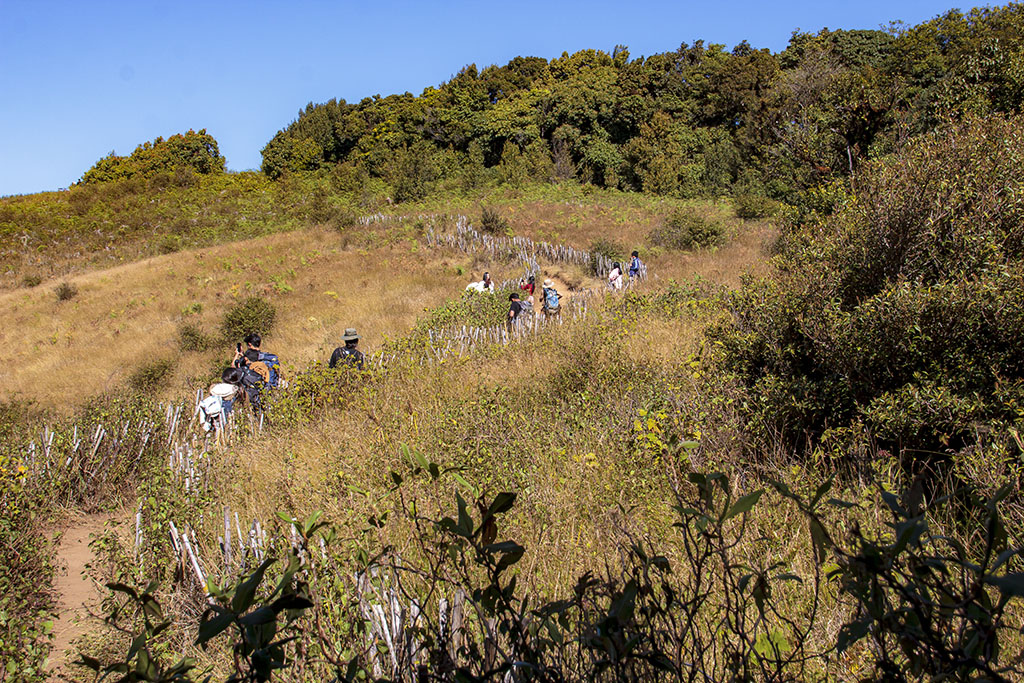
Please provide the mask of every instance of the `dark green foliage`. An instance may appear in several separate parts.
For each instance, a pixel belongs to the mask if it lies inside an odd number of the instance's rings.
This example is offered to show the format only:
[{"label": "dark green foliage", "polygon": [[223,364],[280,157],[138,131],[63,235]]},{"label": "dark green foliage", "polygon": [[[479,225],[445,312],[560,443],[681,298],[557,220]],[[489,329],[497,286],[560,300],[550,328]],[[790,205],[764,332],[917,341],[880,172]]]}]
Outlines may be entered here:
[{"label": "dark green foliage", "polygon": [[508,221],[497,209],[489,207],[483,207],[481,210],[480,227],[481,231],[487,234],[498,236],[506,236],[512,234],[512,230]]},{"label": "dark green foliage", "polygon": [[181,323],[178,328],[178,343],[180,350],[184,352],[197,351],[203,351],[212,348],[216,345],[216,340],[202,330],[198,325],[190,323]]},{"label": "dark green foliage", "polygon": [[744,194],[740,194],[735,197],[735,209],[737,217],[745,220],[767,218],[775,215],[779,209],[779,203],[769,198],[760,195]]},{"label": "dark green foliage", "polygon": [[[921,138],[902,155],[871,166],[859,178],[855,199],[813,227],[787,235],[777,277],[745,287],[732,301],[736,322],[720,336],[726,347],[723,367],[735,372],[751,394],[749,425],[759,435],[779,434],[789,446],[826,443],[838,452],[849,453],[851,441],[866,437],[889,449],[919,454],[907,461],[947,459],[988,437],[1012,451],[1018,450],[1005,436],[1007,428],[1020,428],[1024,403],[1024,236],[1024,206],[1010,198],[1024,191],[1024,121],[993,119],[957,124]],[[985,469],[999,468],[993,461]]]},{"label": "dark green foliage", "polygon": [[76,285],[65,281],[58,284],[58,285],[55,289],[55,293],[56,297],[59,302],[67,301],[75,297],[78,293],[78,289]]},{"label": "dark green foliage", "polygon": [[198,132],[190,130],[183,134],[176,134],[165,140],[161,137],[141,145],[128,157],[122,157],[112,153],[100,160],[82,176],[81,183],[86,184],[136,178],[153,178],[160,174],[172,174],[159,181],[166,185],[172,182],[184,187],[194,182],[191,174],[204,174],[223,173],[225,166],[225,159],[219,152],[216,140],[203,129]]},{"label": "dark green foliage", "polygon": [[168,380],[174,371],[175,363],[173,359],[166,358],[145,362],[133,371],[128,378],[128,385],[134,390],[141,393],[148,393],[156,389]]},{"label": "dark green foliage", "polygon": [[257,333],[264,336],[273,328],[276,316],[276,310],[274,306],[264,299],[257,297],[248,297],[230,308],[225,314],[222,323],[222,331],[226,340],[233,341],[241,341],[243,337],[251,333]]},{"label": "dark green foliage", "polygon": [[665,218],[662,225],[652,230],[648,238],[651,244],[669,249],[694,250],[714,247],[724,243],[726,232],[725,225],[716,217],[708,217],[690,210],[678,209]]},{"label": "dark green foliage", "polygon": [[[965,680],[1012,681],[1021,676],[1020,659],[999,647],[1004,634],[1020,629],[1013,622],[1011,602],[1024,597],[1024,574],[1021,570],[1021,548],[1012,546],[999,507],[1008,503],[1013,486],[1006,486],[986,498],[967,488],[926,506],[920,479],[901,498],[883,489],[879,496],[890,532],[877,537],[865,536],[856,525],[842,538],[829,528],[823,513],[827,505],[847,510],[858,506],[828,496],[833,482],[825,482],[808,498],[794,494],[785,483],[772,482],[779,494],[796,502],[808,519],[817,561],[832,555],[836,563],[828,578],[838,580],[842,594],[852,599],[857,608],[838,632],[836,651],[840,656],[858,642],[865,641],[873,659],[873,680],[904,680],[907,673],[932,680]],[[966,521],[974,535],[968,541],[952,537],[941,529],[951,518]]]},{"label": "dark green foliage", "polygon": [[[868,648],[866,680],[904,680],[908,674],[929,679],[1011,681],[1021,674],[1019,653],[1001,649],[1004,635],[1020,627],[1014,606],[1024,594],[1019,548],[1009,544],[999,510],[1010,490],[980,499],[965,491],[963,514],[976,519],[980,533],[969,545],[930,530],[942,518],[941,501],[924,509],[917,487],[900,499],[885,490],[880,494],[893,530],[878,537],[830,525],[825,510],[857,506],[830,496],[831,480],[804,496],[775,481],[771,490],[736,493],[724,473],[689,472],[673,501],[674,533],[687,566],[682,570],[648,538],[624,534],[617,563],[584,573],[554,596],[532,594],[518,568],[528,549],[504,534],[519,497],[513,491],[484,495],[455,468],[441,466],[419,451],[402,446],[407,465],[389,472],[394,491],[405,492],[406,482],[418,480],[437,494],[449,478],[473,494],[468,500],[457,492],[450,514],[425,512],[411,489],[391,511],[368,519],[366,533],[382,527],[390,513],[413,523],[416,530],[401,556],[389,548],[372,557],[361,545],[348,559],[358,585],[353,591],[334,567],[336,534],[316,511],[304,520],[278,513],[294,531],[293,550],[273,592],[262,588],[276,562],[269,558],[231,587],[212,586],[213,603],[200,620],[196,643],[205,648],[225,638],[234,656],[234,680],[268,680],[273,670],[315,664],[298,653],[328,653],[328,663],[348,681],[365,680],[382,667],[375,680],[405,680],[425,661],[432,663],[419,670],[425,678],[442,666],[459,670],[461,680],[496,680],[528,669],[531,680],[803,680],[821,675],[815,668],[859,643]],[[458,649],[435,611],[424,611],[415,627],[391,631],[380,652],[361,648],[339,653],[335,632],[297,627],[305,611],[328,606],[324,594],[339,587],[359,595],[364,615],[375,602],[376,586],[388,586],[391,605],[425,604],[427,597],[463,595],[470,617],[457,622]],[[809,568],[802,576],[786,561],[746,557],[737,548],[753,539],[751,520],[763,514],[764,498],[790,499],[808,521],[813,556],[798,564]],[[149,680],[168,680],[159,650],[149,648],[163,618],[150,587],[140,594],[123,584],[108,586],[147,611],[141,629],[123,621],[134,613],[121,607],[108,619],[137,633],[122,666],[142,667]],[[832,646],[817,651],[809,645],[823,591],[836,591],[854,607]],[[784,610],[798,596],[814,605],[795,620]],[[674,457],[698,448],[697,442],[672,443]],[[325,569],[300,561],[316,547]],[[295,659],[285,658],[284,638],[298,640]],[[358,618],[351,634],[358,640],[371,625]],[[179,661],[176,670],[185,682],[193,662]],[[84,655],[81,661],[98,672],[103,664]]]},{"label": "dark green foliage", "polygon": [[355,162],[372,176],[389,180],[398,201],[418,198],[421,176],[430,184],[441,179],[411,168],[396,174],[394,161],[418,146],[453,159],[459,186],[472,189],[487,181],[488,171],[514,189],[527,181],[571,178],[606,187],[682,197],[716,196],[749,188],[753,178],[759,193],[797,205],[806,189],[855,175],[861,163],[894,151],[908,135],[932,130],[945,116],[1018,112],[1022,106],[1018,57],[1024,44],[1024,12],[1017,3],[1003,7],[950,12],[920,25],[888,31],[824,29],[817,33],[794,32],[787,49],[776,55],[743,42],[731,49],[699,40],[669,52],[634,59],[622,45],[612,54],[589,48],[551,60],[516,57],[504,66],[466,67],[450,80],[415,97],[407,94],[308,105],[263,148],[263,170],[269,177]]}]

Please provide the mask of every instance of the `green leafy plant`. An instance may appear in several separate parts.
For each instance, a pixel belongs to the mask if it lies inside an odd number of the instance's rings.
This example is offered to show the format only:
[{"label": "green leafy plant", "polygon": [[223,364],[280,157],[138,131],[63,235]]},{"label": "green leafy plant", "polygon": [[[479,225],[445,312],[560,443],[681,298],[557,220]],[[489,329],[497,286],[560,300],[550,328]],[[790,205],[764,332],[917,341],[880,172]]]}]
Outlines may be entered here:
[{"label": "green leafy plant", "polygon": [[162,358],[146,362],[141,365],[128,376],[128,385],[134,390],[141,393],[147,393],[152,391],[168,380],[172,374],[175,366],[174,360],[169,358]]},{"label": "green leafy plant", "polygon": [[276,318],[276,310],[274,306],[261,297],[248,297],[233,306],[225,313],[222,324],[222,329],[225,339],[232,340],[239,340],[248,334],[254,332],[265,335],[272,329]]},{"label": "green leafy plant", "polygon": [[178,344],[180,349],[185,352],[196,351],[203,351],[212,348],[216,345],[216,340],[202,330],[198,325],[190,323],[183,323],[178,326]]},{"label": "green leafy plant", "polygon": [[737,217],[745,220],[767,218],[775,215],[780,211],[780,206],[778,202],[762,195],[746,194],[740,194],[735,197],[734,202]]},{"label": "green leafy plant", "polygon": [[704,216],[690,210],[677,209],[668,215],[660,226],[651,231],[648,237],[650,244],[670,249],[691,250],[711,248],[723,244],[726,234],[726,227],[719,219]]},{"label": "green leafy plant", "polygon": [[496,208],[488,207],[483,207],[481,210],[480,227],[481,231],[487,234],[498,236],[506,236],[512,234],[512,230],[508,221]]}]

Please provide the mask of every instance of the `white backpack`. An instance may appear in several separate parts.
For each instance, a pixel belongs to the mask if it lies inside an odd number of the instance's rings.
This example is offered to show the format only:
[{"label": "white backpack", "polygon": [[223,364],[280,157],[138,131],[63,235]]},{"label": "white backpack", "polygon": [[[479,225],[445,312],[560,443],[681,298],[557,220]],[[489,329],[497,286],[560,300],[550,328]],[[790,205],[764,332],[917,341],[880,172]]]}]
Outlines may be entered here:
[{"label": "white backpack", "polygon": [[205,432],[209,432],[218,428],[223,424],[223,403],[222,398],[210,395],[197,404],[196,413]]}]

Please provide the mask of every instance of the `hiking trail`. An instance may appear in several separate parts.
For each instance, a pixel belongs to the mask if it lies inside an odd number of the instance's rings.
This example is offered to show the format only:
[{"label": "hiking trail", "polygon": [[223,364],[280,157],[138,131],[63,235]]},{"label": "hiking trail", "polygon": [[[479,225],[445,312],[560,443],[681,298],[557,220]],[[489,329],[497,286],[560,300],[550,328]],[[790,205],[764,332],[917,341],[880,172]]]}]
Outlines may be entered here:
[{"label": "hiking trail", "polygon": [[102,597],[93,582],[85,573],[86,567],[95,558],[89,545],[92,538],[102,532],[106,523],[114,517],[110,512],[78,517],[66,529],[57,548],[58,574],[53,584],[58,597],[57,614],[54,623],[49,666],[50,680],[55,681],[65,680],[78,669],[71,663],[78,659],[77,652],[66,652],[75,642],[92,629],[90,611],[97,612]]}]

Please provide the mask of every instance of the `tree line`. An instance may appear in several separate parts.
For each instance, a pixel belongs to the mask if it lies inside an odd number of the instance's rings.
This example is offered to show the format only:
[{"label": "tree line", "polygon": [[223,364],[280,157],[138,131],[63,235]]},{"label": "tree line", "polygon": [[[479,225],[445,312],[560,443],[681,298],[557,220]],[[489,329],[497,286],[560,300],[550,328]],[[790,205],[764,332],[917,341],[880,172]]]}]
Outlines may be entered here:
[{"label": "tree line", "polygon": [[966,114],[983,115],[1020,112],[1024,86],[1024,5],[1013,3],[1001,7],[949,12],[916,26],[892,25],[886,30],[822,30],[816,33],[794,32],[785,51],[775,54],[742,42],[733,48],[698,41],[669,52],[634,59],[623,45],[609,52],[589,49],[551,59],[518,56],[503,66],[466,66],[447,82],[420,93],[368,97],[354,104],[338,99],[308,105],[262,149],[262,171],[273,179],[288,173],[328,169],[384,179],[391,186],[395,201],[422,198],[439,181],[454,180],[471,187],[493,176],[508,184],[573,178],[600,186],[682,198],[736,193],[761,194],[797,205],[806,190],[853,175],[864,161],[896,151],[903,141]]}]

